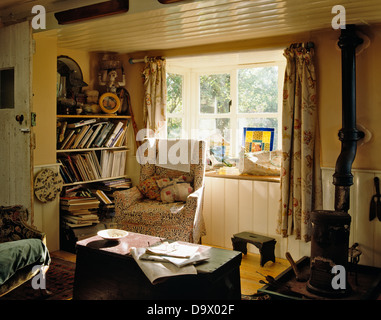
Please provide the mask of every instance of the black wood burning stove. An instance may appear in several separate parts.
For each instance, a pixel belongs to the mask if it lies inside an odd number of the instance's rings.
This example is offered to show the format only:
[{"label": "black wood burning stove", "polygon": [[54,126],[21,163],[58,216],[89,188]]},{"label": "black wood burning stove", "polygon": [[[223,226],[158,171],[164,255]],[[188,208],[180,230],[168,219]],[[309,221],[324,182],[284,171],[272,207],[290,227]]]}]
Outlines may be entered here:
[{"label": "black wood burning stove", "polygon": [[350,227],[351,218],[348,212],[350,187],[353,183],[353,176],[351,172],[351,167],[356,154],[357,141],[364,137],[364,133],[357,130],[356,125],[356,47],[364,41],[356,35],[355,25],[347,25],[345,29],[342,29],[338,44],[342,53],[342,128],[339,132],[339,138],[341,142],[341,152],[337,160],[333,181],[335,188],[335,211],[317,211],[311,213],[312,233],[310,267],[310,278],[307,283],[307,290],[318,295],[331,296],[344,296],[350,293],[351,289],[348,283],[340,288],[334,288],[332,281],[336,274],[331,272],[334,266],[343,266],[347,271]]},{"label": "black wood burning stove", "polygon": [[[349,236],[351,218],[348,213],[341,211],[316,211],[311,214],[312,232],[310,266],[310,277],[307,283],[307,290],[318,295],[322,295],[332,297],[342,296],[350,293],[351,288],[348,283],[346,274],[348,258]],[[336,288],[332,285],[332,281],[336,274],[332,272],[333,267],[339,265],[344,267],[344,284]]]}]

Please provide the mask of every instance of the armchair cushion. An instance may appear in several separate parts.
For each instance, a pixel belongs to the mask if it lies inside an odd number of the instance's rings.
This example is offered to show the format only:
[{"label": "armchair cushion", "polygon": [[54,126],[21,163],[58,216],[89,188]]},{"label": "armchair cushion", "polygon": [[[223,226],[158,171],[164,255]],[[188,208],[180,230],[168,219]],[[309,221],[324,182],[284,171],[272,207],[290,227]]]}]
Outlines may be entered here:
[{"label": "armchair cushion", "polygon": [[162,201],[165,203],[171,203],[176,201],[180,201],[185,202],[189,194],[193,192],[193,189],[190,183],[193,179],[189,176],[177,174],[175,178],[169,177],[162,177],[155,175],[144,180],[140,182],[137,188],[145,198],[152,200]]},{"label": "armchair cushion", "polygon": [[142,194],[147,198],[153,200],[160,200],[160,189],[156,182],[159,178],[158,176],[153,176],[148,178],[143,181],[141,181],[137,187]]},{"label": "armchair cushion", "polygon": [[4,283],[15,274],[20,270],[26,267],[34,264],[45,265],[49,265],[50,261],[50,256],[48,251],[46,247],[43,242],[39,239],[23,239],[21,240],[6,242],[0,244],[0,262],[1,266],[0,271],[0,286]]},{"label": "armchair cushion", "polygon": [[193,192],[193,188],[191,187],[189,183],[174,183],[174,184],[167,186],[162,189],[160,194],[161,200],[164,203],[169,203],[177,201],[185,202],[186,201],[188,196]]}]

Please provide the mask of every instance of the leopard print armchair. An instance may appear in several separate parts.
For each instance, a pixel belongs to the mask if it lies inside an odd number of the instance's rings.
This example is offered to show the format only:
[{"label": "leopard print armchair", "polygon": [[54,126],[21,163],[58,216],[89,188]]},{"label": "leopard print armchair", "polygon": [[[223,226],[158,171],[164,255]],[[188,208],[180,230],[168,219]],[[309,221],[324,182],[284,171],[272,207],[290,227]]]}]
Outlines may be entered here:
[{"label": "leopard print armchair", "polygon": [[[127,190],[114,192],[115,210],[115,221],[120,229],[138,233],[156,236],[177,241],[183,241],[195,243],[201,243],[201,238],[206,232],[202,212],[204,193],[204,182],[206,155],[205,141],[191,140],[186,140],[193,145],[196,156],[189,164],[189,171],[186,172],[163,167],[149,162],[140,165],[140,181],[139,185]],[[186,197],[185,201],[175,201],[170,203],[166,202],[159,198],[147,197],[147,194],[142,194],[142,186],[150,180],[150,183],[156,185],[155,179],[172,179],[174,180],[180,176],[184,177],[190,184],[192,192]],[[154,153],[158,152],[161,140],[158,139],[152,144],[155,148]]]}]

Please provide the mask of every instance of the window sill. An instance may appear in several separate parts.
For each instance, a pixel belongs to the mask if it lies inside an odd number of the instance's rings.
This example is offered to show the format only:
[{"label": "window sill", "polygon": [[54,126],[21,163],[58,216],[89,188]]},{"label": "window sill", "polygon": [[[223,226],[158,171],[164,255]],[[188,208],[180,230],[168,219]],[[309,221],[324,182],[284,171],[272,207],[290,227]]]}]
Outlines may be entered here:
[{"label": "window sill", "polygon": [[222,171],[216,171],[212,170],[214,171],[207,171],[205,174],[206,177],[220,178],[231,179],[247,180],[260,181],[276,182],[280,183],[280,176],[260,176],[252,175],[240,174],[238,170],[226,173]]}]

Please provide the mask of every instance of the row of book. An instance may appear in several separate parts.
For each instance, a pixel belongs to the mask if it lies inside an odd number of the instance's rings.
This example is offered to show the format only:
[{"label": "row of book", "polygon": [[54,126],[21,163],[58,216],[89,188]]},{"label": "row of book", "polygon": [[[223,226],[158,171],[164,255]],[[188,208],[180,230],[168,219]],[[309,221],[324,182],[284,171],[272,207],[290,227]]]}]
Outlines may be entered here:
[{"label": "row of book", "polygon": [[88,181],[121,176],[125,174],[126,159],[127,155],[127,150],[101,150],[99,158],[94,150],[80,153],[72,154],[63,153],[58,156],[57,161],[60,165],[60,172],[65,184],[66,183],[72,183],[82,181]]},{"label": "row of book", "polygon": [[108,121],[97,122],[97,119],[89,119],[74,123],[69,123],[66,121],[60,122],[58,126],[57,150],[78,149],[96,148],[105,147],[119,147],[125,145],[127,126],[121,121],[118,122]]}]

